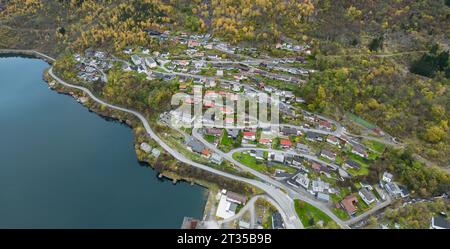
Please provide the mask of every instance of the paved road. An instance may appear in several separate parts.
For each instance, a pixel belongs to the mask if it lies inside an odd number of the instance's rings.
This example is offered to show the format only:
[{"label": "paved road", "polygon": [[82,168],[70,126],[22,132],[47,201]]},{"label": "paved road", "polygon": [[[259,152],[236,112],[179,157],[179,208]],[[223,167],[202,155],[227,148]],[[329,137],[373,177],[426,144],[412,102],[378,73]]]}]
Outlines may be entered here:
[{"label": "paved road", "polygon": [[184,157],[181,153],[173,149],[162,140],[151,128],[147,120],[143,115],[136,111],[113,105],[98,98],[88,89],[80,86],[70,84],[57,77],[53,72],[53,68],[51,67],[48,72],[50,76],[54,78],[59,83],[67,87],[80,90],[84,92],[93,100],[107,107],[134,115],[142,122],[149,136],[154,140],[166,151],[179,161],[212,173],[231,179],[250,184],[264,191],[276,201],[282,209],[280,211],[284,219],[287,228],[303,228],[298,218],[293,207],[293,200],[291,199],[278,189],[265,183],[255,180],[237,176],[227,173],[193,161]]},{"label": "paved road", "polygon": [[[329,209],[325,204],[318,201],[309,196],[304,193],[300,193],[294,190],[285,184],[274,179],[269,176],[264,174],[245,165],[236,160],[232,157],[232,153],[226,153],[218,149],[213,145],[204,139],[202,135],[198,133],[198,129],[192,129],[192,135],[210,149],[216,153],[220,155],[225,159],[231,162],[243,170],[249,172],[254,175],[263,180],[271,185],[283,190],[290,196],[294,199],[299,199],[317,207],[328,215],[339,225],[344,228],[349,228],[344,222],[335,215]],[[270,149],[250,148],[239,148],[232,151],[234,152],[238,151],[251,150],[251,149],[258,150],[266,150],[270,151]],[[295,213],[294,207],[292,207],[294,210]],[[307,156],[312,157],[313,156]]]},{"label": "paved road", "polygon": [[[298,198],[311,204],[315,206],[323,211],[331,217],[339,224],[345,227],[355,223],[380,210],[386,207],[391,204],[392,200],[390,196],[386,193],[387,200],[379,204],[366,212],[362,214],[352,218],[346,221],[342,221],[341,219],[334,215],[334,213],[330,212],[328,207],[323,203],[316,200],[316,199],[309,196],[310,194],[300,189],[296,191],[291,188],[289,188],[292,192],[292,198]],[[278,150],[258,148],[238,148],[231,151],[227,153],[231,155],[236,152],[239,152],[253,150],[259,150],[271,152],[280,152],[297,155],[304,157],[308,159],[318,161],[326,165],[331,165],[313,156],[307,154],[291,152],[287,152]]]}]

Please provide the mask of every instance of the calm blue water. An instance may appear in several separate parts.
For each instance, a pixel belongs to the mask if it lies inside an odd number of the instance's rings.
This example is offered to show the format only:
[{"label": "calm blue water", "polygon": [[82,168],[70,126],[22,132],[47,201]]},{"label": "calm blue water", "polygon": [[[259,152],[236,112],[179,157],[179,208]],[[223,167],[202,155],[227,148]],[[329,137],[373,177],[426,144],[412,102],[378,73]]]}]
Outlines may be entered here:
[{"label": "calm blue water", "polygon": [[134,150],[132,129],[118,123],[106,121],[78,103],[72,98],[49,90],[42,78],[43,70],[49,66],[41,60],[21,58],[0,58],[0,228],[180,228],[184,216],[191,216],[201,218],[206,198],[204,188],[183,183],[175,185],[168,181],[162,182],[157,179],[153,170],[139,165]]}]

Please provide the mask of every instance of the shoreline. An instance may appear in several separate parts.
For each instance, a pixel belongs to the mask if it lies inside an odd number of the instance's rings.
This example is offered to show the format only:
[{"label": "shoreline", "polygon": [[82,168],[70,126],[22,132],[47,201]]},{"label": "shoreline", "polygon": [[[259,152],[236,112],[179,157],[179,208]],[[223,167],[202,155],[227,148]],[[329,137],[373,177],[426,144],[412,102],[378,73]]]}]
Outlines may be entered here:
[{"label": "shoreline", "polygon": [[[201,187],[205,190],[203,195],[204,201],[202,215],[202,217],[197,217],[201,219],[210,211],[207,208],[208,196],[212,194],[211,187],[207,184],[203,183],[195,179],[191,179],[178,175],[174,173],[160,172],[158,171],[147,161],[140,160],[136,153],[136,159],[138,162],[140,164],[150,168],[154,171],[157,178],[163,181],[167,180],[175,184],[179,182],[185,182],[191,186],[196,185]],[[51,65],[55,62],[54,58],[33,50],[0,49],[0,58],[4,58],[19,57],[31,59],[38,59],[42,60]],[[79,103],[88,109],[88,111],[94,113],[104,120],[111,122],[116,122],[125,125],[132,130],[136,129],[129,120],[123,119],[114,115],[109,115],[101,113],[90,107],[82,103]],[[46,82],[50,89],[58,94],[66,95],[73,98],[74,100],[78,102],[74,93],[57,89],[55,87],[50,85],[50,81],[45,77],[47,72],[46,69],[43,73],[43,80]],[[136,138],[136,133],[132,135]],[[180,220],[180,225],[182,222]]]}]

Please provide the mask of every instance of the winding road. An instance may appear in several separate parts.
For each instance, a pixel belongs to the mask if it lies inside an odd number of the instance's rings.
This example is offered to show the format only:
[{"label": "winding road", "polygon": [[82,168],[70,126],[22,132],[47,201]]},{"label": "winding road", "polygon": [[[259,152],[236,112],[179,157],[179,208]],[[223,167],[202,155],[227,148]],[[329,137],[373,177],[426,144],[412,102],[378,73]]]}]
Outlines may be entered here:
[{"label": "winding road", "polygon": [[137,117],[143,124],[148,135],[155,141],[166,151],[179,161],[192,166],[220,176],[252,185],[264,191],[276,201],[282,209],[280,211],[286,224],[286,228],[303,228],[301,223],[296,214],[293,203],[293,200],[287,196],[281,191],[273,186],[259,181],[233,175],[210,167],[193,161],[185,157],[180,153],[169,146],[153,131],[148,121],[143,115],[136,111],[114,105],[106,102],[98,98],[88,89],[80,86],[69,84],[54,74],[52,66],[48,71],[49,75],[59,83],[67,87],[80,90],[87,94],[90,98],[96,102],[112,109],[128,113]]},{"label": "winding road", "polygon": [[[197,133],[196,129],[193,130],[193,135],[208,147],[240,168],[251,173],[262,181],[255,180],[242,177],[227,173],[193,161],[187,158],[183,155],[166,144],[152,129],[146,118],[139,112],[108,103],[98,98],[88,89],[80,86],[67,83],[54,74],[52,66],[48,71],[49,75],[60,84],[70,88],[77,89],[87,94],[92,100],[109,108],[131,114],[137,117],[142,123],[149,137],[155,141],[166,151],[179,161],[192,166],[223,177],[249,184],[262,190],[269,196],[268,200],[274,204],[280,212],[284,220],[286,228],[304,228],[295,211],[293,199],[299,199],[307,202],[317,207],[328,215],[343,228],[349,228],[349,225],[361,220],[371,214],[390,204],[390,199],[382,203],[368,212],[347,221],[342,221],[323,203],[311,198],[303,193],[295,191],[288,187],[283,183],[277,181],[268,176],[246,166],[233,159],[231,154],[220,151],[213,145],[204,140],[202,136]],[[56,60],[51,57],[36,51],[26,50],[7,50],[16,53],[34,54],[39,57],[51,62]],[[311,129],[307,130],[318,132],[324,134],[342,135],[344,129],[336,122],[332,121],[337,126],[337,130],[333,132]],[[171,72],[171,74],[186,75],[186,74]],[[193,77],[197,77],[194,75],[187,75]]]}]

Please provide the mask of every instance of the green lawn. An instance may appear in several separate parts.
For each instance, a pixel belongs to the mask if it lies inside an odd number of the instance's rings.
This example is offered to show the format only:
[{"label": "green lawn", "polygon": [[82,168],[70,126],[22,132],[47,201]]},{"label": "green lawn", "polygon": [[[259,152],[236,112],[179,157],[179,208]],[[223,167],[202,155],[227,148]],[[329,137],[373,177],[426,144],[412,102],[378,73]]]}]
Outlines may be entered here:
[{"label": "green lawn", "polygon": [[386,147],[385,144],[382,143],[377,141],[371,140],[364,140],[363,143],[364,144],[368,147],[375,151],[379,153],[383,153]]},{"label": "green lawn", "polygon": [[261,172],[266,172],[268,169],[267,165],[265,163],[258,160],[248,154],[239,152],[237,152],[233,154],[233,158],[238,161],[242,163],[251,168]]},{"label": "green lawn", "polygon": [[343,220],[348,220],[350,217],[347,212],[339,208],[333,208],[332,210],[334,214],[338,217]]},{"label": "green lawn", "polygon": [[211,143],[214,143],[215,141],[215,136],[214,135],[210,135],[208,134],[204,136],[205,140]]},{"label": "green lawn", "polygon": [[302,223],[305,227],[306,228],[313,226],[319,222],[319,221],[323,221],[324,225],[325,225],[333,220],[332,219],[322,211],[311,205],[305,202],[298,199],[294,200],[295,204],[295,208],[296,212]]},{"label": "green lawn", "polygon": [[228,137],[226,130],[224,131],[219,144],[219,149],[223,150],[223,151],[227,152],[234,148],[234,144],[235,142],[233,138]]}]

